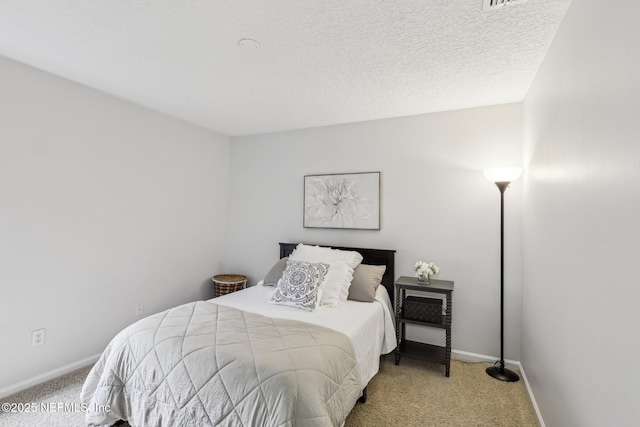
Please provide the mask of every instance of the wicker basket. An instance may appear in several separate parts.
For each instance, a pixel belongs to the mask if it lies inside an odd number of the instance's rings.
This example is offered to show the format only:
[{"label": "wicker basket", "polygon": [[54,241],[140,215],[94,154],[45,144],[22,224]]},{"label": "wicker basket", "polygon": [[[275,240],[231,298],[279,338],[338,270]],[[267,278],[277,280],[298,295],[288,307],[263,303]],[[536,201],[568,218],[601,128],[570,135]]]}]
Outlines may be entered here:
[{"label": "wicker basket", "polygon": [[411,319],[431,323],[442,323],[442,299],[411,296],[407,296],[404,301],[402,309],[404,318]]},{"label": "wicker basket", "polygon": [[246,287],[247,278],[243,275],[229,274],[220,274],[222,275],[217,275],[212,278],[214,283],[215,297],[217,297],[243,289]]}]

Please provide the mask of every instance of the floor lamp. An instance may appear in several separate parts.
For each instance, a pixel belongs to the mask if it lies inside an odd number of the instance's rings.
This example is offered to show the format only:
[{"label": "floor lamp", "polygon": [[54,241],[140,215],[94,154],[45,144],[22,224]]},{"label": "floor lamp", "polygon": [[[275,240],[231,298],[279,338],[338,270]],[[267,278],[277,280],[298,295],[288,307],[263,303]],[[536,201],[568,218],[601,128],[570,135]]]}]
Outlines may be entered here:
[{"label": "floor lamp", "polygon": [[485,170],[484,175],[490,181],[495,183],[499,190],[501,195],[500,241],[500,338],[500,360],[496,362],[493,366],[486,369],[488,375],[499,380],[509,382],[515,382],[519,380],[518,374],[504,367],[504,193],[510,183],[519,177],[522,172],[522,168],[512,167],[498,168]]}]

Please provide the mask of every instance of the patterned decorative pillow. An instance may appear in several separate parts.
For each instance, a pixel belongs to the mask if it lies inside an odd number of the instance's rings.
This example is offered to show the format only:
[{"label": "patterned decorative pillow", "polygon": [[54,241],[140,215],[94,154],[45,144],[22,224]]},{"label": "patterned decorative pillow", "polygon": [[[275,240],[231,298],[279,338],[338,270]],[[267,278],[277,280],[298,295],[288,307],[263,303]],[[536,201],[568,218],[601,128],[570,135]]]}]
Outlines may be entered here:
[{"label": "patterned decorative pillow", "polygon": [[362,255],[355,251],[351,251],[339,250],[326,247],[312,246],[302,244],[298,244],[296,248],[289,257],[290,260],[304,261],[309,262],[324,262],[330,265],[326,280],[322,287],[323,292],[320,304],[328,306],[337,306],[346,302],[348,297],[348,291],[353,277],[354,269],[361,263],[363,259]]},{"label": "patterned decorative pillow", "polygon": [[318,306],[318,292],[320,285],[324,280],[329,270],[329,264],[325,263],[314,263],[303,261],[298,261],[289,259],[285,269],[274,293],[269,303],[289,306],[303,309],[308,311],[312,311]]}]

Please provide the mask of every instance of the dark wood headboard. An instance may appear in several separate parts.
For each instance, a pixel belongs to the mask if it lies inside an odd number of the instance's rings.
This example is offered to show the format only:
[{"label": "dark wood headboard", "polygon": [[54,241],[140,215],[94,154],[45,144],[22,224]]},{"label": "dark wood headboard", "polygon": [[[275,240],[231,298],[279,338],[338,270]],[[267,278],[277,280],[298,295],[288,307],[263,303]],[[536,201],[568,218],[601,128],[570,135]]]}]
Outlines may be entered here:
[{"label": "dark wood headboard", "polygon": [[[346,250],[359,252],[363,257],[362,264],[377,265],[386,265],[386,270],[382,279],[382,285],[384,285],[387,290],[390,299],[393,305],[394,297],[394,289],[395,273],[394,269],[395,261],[395,250],[371,249],[335,246],[319,245],[318,246],[330,247],[334,249]],[[280,258],[282,258],[290,255],[299,243],[279,243],[280,247]]]}]

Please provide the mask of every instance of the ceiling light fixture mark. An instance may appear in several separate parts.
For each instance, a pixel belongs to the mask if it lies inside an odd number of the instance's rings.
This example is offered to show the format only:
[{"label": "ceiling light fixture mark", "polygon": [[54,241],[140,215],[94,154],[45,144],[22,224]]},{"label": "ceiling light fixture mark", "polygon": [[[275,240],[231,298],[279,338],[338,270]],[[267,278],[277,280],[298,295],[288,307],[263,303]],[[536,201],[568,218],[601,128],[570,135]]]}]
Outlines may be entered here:
[{"label": "ceiling light fixture mark", "polygon": [[526,2],[528,0],[483,0],[483,11],[495,10],[496,9],[502,7]]},{"label": "ceiling light fixture mark", "polygon": [[238,45],[242,48],[249,49],[247,48],[259,49],[261,48],[261,44],[256,40],[248,38],[243,38],[238,41]]}]

